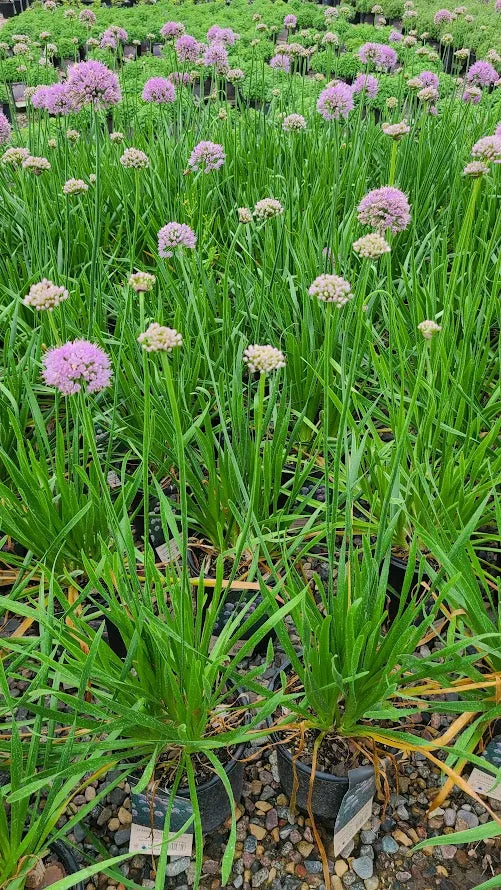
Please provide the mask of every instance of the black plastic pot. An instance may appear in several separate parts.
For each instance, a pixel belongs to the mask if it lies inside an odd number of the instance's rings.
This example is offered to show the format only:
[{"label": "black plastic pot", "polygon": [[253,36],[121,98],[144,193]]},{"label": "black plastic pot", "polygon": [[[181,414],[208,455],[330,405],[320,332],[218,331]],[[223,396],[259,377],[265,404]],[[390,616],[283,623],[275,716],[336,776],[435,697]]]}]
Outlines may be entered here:
[{"label": "black plastic pot", "polygon": [[0,2],[0,15],[4,18],[9,18],[14,16],[21,12],[22,10],[20,6],[19,7],[13,2]]},{"label": "black plastic pot", "polygon": [[[231,807],[227,792],[219,776],[215,775],[207,782],[197,787],[197,800],[201,818],[202,830],[204,834],[209,834],[221,826],[231,814]],[[224,770],[229,780],[235,802],[238,803],[242,795],[244,775],[244,764],[243,760],[246,745],[242,744],[236,750]],[[169,799],[169,789],[158,786],[155,792],[155,800]],[[190,799],[189,789],[182,788],[177,790],[177,796],[186,800]],[[129,779],[130,784],[139,779],[139,775],[133,773]],[[148,804],[148,798],[145,793],[138,796]]]},{"label": "black plastic pot", "polygon": [[[51,851],[63,865],[67,875],[76,874],[79,870],[78,864],[70,848],[61,840],[55,840],[48,846]],[[84,883],[80,881],[74,885],[74,890],[84,890]]]},{"label": "black plastic pot", "polygon": [[[255,610],[262,602],[262,595],[258,592],[251,590],[230,589],[226,595],[224,603],[218,614],[216,623],[214,627],[214,635],[219,636],[228,621],[232,618],[239,609],[243,610],[248,602],[254,598],[254,601],[250,609]],[[265,614],[263,617],[259,618],[241,638],[243,640],[248,640],[258,630],[264,625],[269,616]],[[275,634],[273,630],[263,634],[254,651],[257,652],[265,652],[268,644],[269,640],[275,638]],[[253,613],[247,609],[243,618],[242,623],[248,620]]]},{"label": "black plastic pot", "polygon": [[[282,742],[278,734],[272,732],[271,736],[276,745],[278,771],[282,790],[290,800],[294,785],[295,772],[297,779],[296,802],[297,807],[306,813],[312,773],[311,766],[297,759],[293,762],[292,752]],[[316,770],[313,784],[311,810],[314,817],[330,826],[334,825],[338,813],[343,799],[349,788],[349,781],[347,777],[339,777]],[[270,688],[276,690],[279,685],[280,672],[271,681]],[[286,671],[290,666],[290,661],[281,666],[281,671]]]}]

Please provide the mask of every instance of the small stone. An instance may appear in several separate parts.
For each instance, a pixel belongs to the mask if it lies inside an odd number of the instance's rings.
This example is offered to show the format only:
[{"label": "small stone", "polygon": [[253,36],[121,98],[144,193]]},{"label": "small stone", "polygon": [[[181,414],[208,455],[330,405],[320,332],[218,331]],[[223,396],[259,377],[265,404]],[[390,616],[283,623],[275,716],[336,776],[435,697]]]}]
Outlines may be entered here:
[{"label": "small stone", "polygon": [[374,843],[376,839],[377,835],[374,830],[362,830],[360,833],[360,839],[362,844],[370,845]]},{"label": "small stone", "polygon": [[94,799],[95,799],[96,795],[96,789],[91,785],[89,785],[85,790],[85,798],[87,802],[89,802]]},{"label": "small stone", "polygon": [[304,863],[306,869],[309,874],[322,874],[322,863],[321,861],[306,859]]},{"label": "small stone", "polygon": [[445,860],[454,858],[458,850],[457,846],[450,844],[445,844],[440,847],[441,852],[442,856]]},{"label": "small stone", "polygon": [[479,824],[479,820],[476,814],[465,809],[461,809],[457,814],[455,825],[456,831],[462,831],[477,827]]},{"label": "small stone", "polygon": [[266,829],[262,826],[255,823],[250,823],[249,828],[252,835],[259,840],[263,840],[267,834]]},{"label": "small stone", "polygon": [[333,875],[331,881],[331,890],[343,890],[343,884],[340,878],[337,875]]},{"label": "small stone", "polygon": [[218,875],[220,868],[220,864],[218,861],[211,859],[207,859],[202,866],[202,873],[210,875]]},{"label": "small stone", "polygon": [[258,888],[262,886],[267,882],[269,873],[267,868],[261,868],[253,875],[251,883],[253,888]]},{"label": "small stone", "polygon": [[298,845],[298,849],[304,859],[307,859],[311,853],[315,845],[310,844],[305,841],[301,841]]},{"label": "small stone", "polygon": [[267,812],[266,817],[266,830],[270,831],[278,826],[278,815],[276,809],[272,808]]},{"label": "small stone", "polygon": [[244,851],[248,853],[255,853],[257,845],[257,840],[253,835],[247,836],[244,842]]},{"label": "small stone", "polygon": [[129,842],[131,830],[129,826],[128,828],[124,828],[117,831],[114,836],[114,840],[115,844],[119,847],[124,845]]},{"label": "small stone", "polygon": [[257,810],[261,812],[266,812],[271,809],[272,805],[267,801],[262,800],[258,800],[255,805]]},{"label": "small stone", "polygon": [[187,870],[190,864],[190,857],[183,857],[181,858],[172,860],[166,864],[165,869],[165,877],[175,877],[181,874]]},{"label": "small stone", "polygon": [[399,845],[404,845],[402,846],[408,847],[412,846],[412,840],[401,830],[398,829],[393,832],[393,837]]},{"label": "small stone", "polygon": [[118,813],[118,819],[122,825],[128,825],[132,823],[132,815],[130,811],[125,808],[126,807],[120,806]]},{"label": "small stone", "polygon": [[111,806],[107,806],[102,809],[97,818],[97,825],[104,826],[109,820],[113,816],[113,811]]},{"label": "small stone", "polygon": [[354,859],[352,863],[352,868],[356,875],[362,879],[366,879],[372,877],[373,873],[373,861],[371,857],[365,856],[361,856],[361,857]]},{"label": "small stone", "polygon": [[402,883],[405,883],[411,880],[412,876],[411,872],[405,871],[400,871],[395,874],[396,879]]},{"label": "small stone", "polygon": [[443,819],[444,825],[447,827],[454,827],[456,819],[457,814],[455,810],[451,808],[447,808],[444,812]]},{"label": "small stone", "polygon": [[115,817],[111,818],[113,819],[110,819],[107,825],[109,831],[111,832],[115,832],[120,829],[121,824],[119,819]]},{"label": "small stone", "polygon": [[369,878],[364,881],[365,889],[366,890],[378,890],[379,884],[379,878],[376,876],[371,876],[373,877]]},{"label": "small stone", "polygon": [[354,849],[354,841],[352,838],[346,845],[340,853],[340,855],[342,858],[346,859],[350,856]]},{"label": "small stone", "polygon": [[385,835],[382,839],[381,843],[383,852],[390,855],[395,854],[398,850],[398,844],[396,840],[390,835]]},{"label": "small stone", "polygon": [[337,859],[334,864],[334,870],[336,875],[341,878],[345,875],[349,867],[347,863],[342,859]]},{"label": "small stone", "polygon": [[86,832],[86,827],[81,824],[82,823],[77,823],[74,828],[73,831],[74,836],[77,843],[81,843],[84,839],[86,835],[87,831]]},{"label": "small stone", "polygon": [[400,820],[404,821],[408,821],[409,819],[409,813],[405,806],[403,805],[399,805],[401,806],[398,806],[396,811],[398,816]]}]

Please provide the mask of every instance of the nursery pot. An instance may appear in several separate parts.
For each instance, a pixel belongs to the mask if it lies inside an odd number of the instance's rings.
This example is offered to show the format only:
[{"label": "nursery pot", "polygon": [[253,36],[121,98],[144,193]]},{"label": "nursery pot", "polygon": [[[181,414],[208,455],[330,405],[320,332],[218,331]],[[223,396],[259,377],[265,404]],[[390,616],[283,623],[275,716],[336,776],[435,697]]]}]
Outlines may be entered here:
[{"label": "nursery pot", "polygon": [[[254,599],[251,610],[247,609],[241,623],[246,622],[251,616],[253,611],[262,603],[262,595],[258,592],[254,590],[242,590],[231,588],[226,595],[224,602],[219,611],[214,628],[214,636],[219,636],[226,624],[235,614],[239,610],[245,609],[246,605],[250,600]],[[264,625],[269,616],[266,614],[260,618],[242,635],[241,640],[246,641],[258,630]],[[267,633],[263,634],[257,645],[254,647],[254,651],[258,653],[266,651],[269,640],[275,638],[275,634],[273,630],[269,630]]]},{"label": "nursery pot", "polygon": [[[281,786],[287,797],[291,799],[296,773],[296,804],[298,808],[306,812],[312,774],[311,766],[303,762],[298,758],[293,761],[293,756],[291,752],[281,740],[277,733],[272,733],[271,737],[276,745],[278,770]],[[314,818],[333,827],[343,799],[349,788],[349,777],[340,777],[317,770],[313,782],[311,809]],[[280,671],[277,673],[270,683],[270,687],[274,692],[279,686]],[[287,662],[279,669],[286,672],[291,663]]]},{"label": "nursery pot", "polygon": [[[221,826],[231,814],[231,807],[227,792],[219,776],[215,775],[211,779],[197,787],[197,800],[200,813],[203,834],[209,834]],[[246,746],[244,742],[235,751],[224,769],[231,786],[234,801],[238,804],[242,794],[244,774],[244,764],[243,759]],[[169,788],[163,788],[159,785],[155,792],[155,801],[163,801],[167,803],[169,799]],[[187,788],[177,789],[176,796],[186,800],[190,800],[190,794]],[[150,806],[147,795],[143,793],[137,796],[145,806]],[[129,780],[133,791],[133,782],[139,780],[139,774],[132,773]],[[245,695],[241,694],[239,699],[249,701]]]}]

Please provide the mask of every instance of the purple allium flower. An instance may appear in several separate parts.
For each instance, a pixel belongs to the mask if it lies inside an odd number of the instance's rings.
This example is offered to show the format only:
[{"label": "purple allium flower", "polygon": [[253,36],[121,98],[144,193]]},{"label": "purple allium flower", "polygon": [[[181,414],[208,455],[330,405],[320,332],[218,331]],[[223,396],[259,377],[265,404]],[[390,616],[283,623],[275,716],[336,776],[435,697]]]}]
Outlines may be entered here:
[{"label": "purple allium flower", "polygon": [[390,186],[385,186],[371,191],[363,198],[358,207],[358,218],[361,223],[370,226],[380,233],[388,229],[395,234],[406,229],[410,221],[410,208],[406,195],[398,189]]},{"label": "purple allium flower", "polygon": [[372,63],[377,69],[389,71],[393,70],[396,66],[398,61],[398,57],[396,52],[393,48],[386,45],[372,42],[369,42],[362,45],[358,51],[358,55],[361,61],[365,64]]},{"label": "purple allium flower", "polygon": [[237,210],[239,224],[248,224],[252,223],[253,219],[253,215],[249,208],[245,207],[239,207]]},{"label": "purple allium flower", "polygon": [[242,69],[238,68],[229,69],[226,75],[228,81],[234,84],[241,82],[245,79],[245,73]]},{"label": "purple allium flower", "polygon": [[470,67],[466,75],[466,81],[479,87],[488,87],[496,83],[498,79],[498,75],[496,70],[489,62],[485,61],[479,60]]},{"label": "purple allium flower", "polygon": [[56,285],[50,280],[44,278],[38,283],[32,285],[29,292],[23,299],[23,304],[29,306],[38,311],[45,310],[51,311],[69,297],[69,293],[64,287]]},{"label": "purple allium flower", "polygon": [[297,25],[297,17],[293,14],[289,14],[284,17],[283,25],[287,29],[295,29]]},{"label": "purple allium flower", "polygon": [[276,70],[280,70],[286,73],[290,73],[290,56],[283,54],[276,54],[270,59],[269,64],[272,69]]},{"label": "purple allium flower", "polygon": [[435,102],[438,98],[438,91],[435,87],[431,86],[427,86],[420,90],[417,94],[417,98],[422,102]]},{"label": "purple allium flower", "polygon": [[128,41],[128,33],[123,27],[116,25],[112,25],[107,29],[110,33],[114,34],[117,39],[118,40],[124,43]]},{"label": "purple allium flower", "polygon": [[52,115],[68,115],[75,111],[75,106],[66,83],[55,83],[49,86],[41,86],[36,89],[31,98],[32,105],[36,108],[45,110]]},{"label": "purple allium flower", "polygon": [[0,144],[3,144],[9,140],[11,135],[11,126],[5,114],[0,111]]},{"label": "purple allium flower", "polygon": [[222,43],[211,43],[205,50],[203,57],[203,63],[206,67],[210,67],[214,66],[218,72],[220,72],[227,68],[228,62],[228,53],[225,47]]},{"label": "purple allium flower", "polygon": [[431,71],[423,71],[418,75],[418,79],[422,82],[423,87],[433,87],[438,90],[439,84],[439,78],[437,74]]},{"label": "purple allium flower", "polygon": [[159,104],[170,103],[174,102],[176,97],[174,87],[171,81],[163,77],[151,77],[145,84],[142,93],[142,99],[145,101]]},{"label": "purple allium flower", "polygon": [[339,82],[333,86],[328,87],[321,92],[317,102],[317,110],[325,120],[330,121],[348,117],[349,113],[354,107],[353,93],[351,88],[343,82]]},{"label": "purple allium flower", "polygon": [[142,332],[137,339],[146,352],[156,352],[160,351],[170,353],[172,352],[174,348],[178,348],[182,346],[182,335],[176,330],[161,325],[156,322],[152,322],[146,331]]},{"label": "purple allium flower", "polygon": [[479,104],[482,98],[482,90],[478,87],[474,85],[470,85],[465,88],[461,98],[466,103],[474,105]]},{"label": "purple allium flower", "polygon": [[234,32],[231,28],[224,28],[214,24],[207,32],[207,40],[211,43],[221,43],[227,46],[233,46],[240,36]]},{"label": "purple allium flower", "polygon": [[354,297],[353,296],[350,283],[344,279],[334,274],[324,273],[317,277],[311,285],[308,292],[310,296],[315,297],[322,302],[334,303],[339,309]]},{"label": "purple allium flower", "polygon": [[439,9],[435,14],[433,19],[435,24],[439,25],[443,23],[449,23],[453,21],[454,17],[452,12],[447,9]]},{"label": "purple allium flower", "polygon": [[188,225],[175,222],[170,222],[158,231],[158,248],[160,256],[166,258],[173,256],[173,252],[178,248],[194,249],[196,245],[196,235]]},{"label": "purple allium flower", "polygon": [[354,95],[365,91],[366,95],[371,98],[377,96],[379,85],[377,78],[372,75],[359,74],[352,85],[352,91]]},{"label": "purple allium flower", "polygon": [[243,357],[243,361],[252,373],[258,372],[261,374],[266,374],[284,367],[286,363],[284,354],[278,349],[270,345],[262,345],[254,344],[249,346],[244,350]]},{"label": "purple allium flower", "polygon": [[97,17],[93,11],[89,9],[85,9],[80,12],[79,17],[79,21],[83,24],[89,27],[95,25],[97,21]]},{"label": "purple allium flower", "polygon": [[168,78],[173,84],[183,86],[187,86],[193,83],[193,76],[191,72],[182,72],[176,71],[169,74]]},{"label": "purple allium flower", "polygon": [[339,46],[339,36],[334,32],[326,31],[322,37],[321,43],[325,46]]},{"label": "purple allium flower", "polygon": [[183,35],[176,40],[175,45],[176,54],[179,62],[195,62],[199,56],[200,50],[200,44],[192,35]]},{"label": "purple allium flower", "polygon": [[200,170],[207,174],[220,168],[224,163],[226,156],[222,145],[214,143],[210,141],[201,141],[193,150],[188,161],[189,168],[196,172]]},{"label": "purple allium flower", "polygon": [[120,102],[121,98],[121,92],[117,76],[101,62],[92,60],[75,64],[70,70],[67,82],[67,88],[76,109],[79,110],[88,104],[92,104],[99,108],[105,109]]},{"label": "purple allium flower", "polygon": [[100,44],[99,45],[101,49],[107,49],[116,50],[118,45],[118,41],[114,33],[108,30],[104,32],[100,40]]},{"label": "purple allium flower", "polygon": [[301,115],[296,113],[292,113],[284,118],[282,122],[282,127],[284,131],[289,132],[293,132],[300,131],[306,129],[307,124],[305,118]]},{"label": "purple allium flower", "polygon": [[183,23],[172,21],[168,21],[161,27],[160,32],[161,36],[166,40],[171,39],[177,39],[185,34],[185,27]]},{"label": "purple allium flower", "polygon": [[389,42],[396,43],[398,43],[402,41],[403,37],[402,33],[399,31],[394,29],[390,33],[388,37]]},{"label": "purple allium flower", "polygon": [[501,0],[496,0],[495,6],[495,10],[498,12],[501,12]]},{"label": "purple allium flower", "polygon": [[43,358],[43,379],[48,386],[54,386],[64,395],[71,395],[80,391],[84,385],[88,392],[98,392],[110,385],[112,373],[108,355],[96,345],[85,340],[78,340],[68,342],[61,346],[50,349]]},{"label": "purple allium flower", "polygon": [[495,135],[484,137],[477,141],[473,147],[471,153],[474,158],[479,158],[485,161],[496,163],[501,163],[501,136]]}]

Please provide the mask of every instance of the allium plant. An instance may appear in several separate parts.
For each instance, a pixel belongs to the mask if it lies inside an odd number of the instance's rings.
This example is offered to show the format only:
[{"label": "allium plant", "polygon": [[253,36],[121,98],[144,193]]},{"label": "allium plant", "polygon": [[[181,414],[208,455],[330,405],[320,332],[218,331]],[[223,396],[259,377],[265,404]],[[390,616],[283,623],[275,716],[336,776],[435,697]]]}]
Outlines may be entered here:
[{"label": "allium plant", "polygon": [[160,256],[166,258],[173,256],[174,252],[180,248],[187,249],[195,249],[196,245],[196,235],[188,225],[175,222],[170,222],[159,230],[158,235],[158,248]]},{"label": "allium plant", "polygon": [[398,56],[395,50],[385,44],[373,43],[369,42],[361,46],[358,52],[359,59],[365,64],[373,64],[378,70],[387,71],[391,71],[397,66],[398,60]]},{"label": "allium plant", "polygon": [[181,37],[185,34],[185,27],[183,23],[172,21],[168,21],[161,27],[160,32],[161,36],[166,40],[172,40],[177,39]]},{"label": "allium plant", "polygon": [[67,86],[68,92],[76,111],[88,105],[101,109],[107,109],[119,103],[121,99],[121,91],[117,76],[101,62],[94,60],[76,63],[69,71]]},{"label": "allium plant", "polygon": [[346,119],[354,107],[353,90],[346,84],[340,82],[332,86],[328,87],[320,93],[317,103],[317,110],[325,120],[330,121],[335,120]]},{"label": "allium plant", "polygon": [[394,235],[406,229],[410,222],[410,208],[406,195],[398,189],[388,186],[371,191],[363,198],[358,207],[358,219],[362,224],[370,226],[380,233],[390,230]]},{"label": "allium plant", "polygon": [[62,302],[68,299],[69,295],[68,291],[62,286],[56,285],[51,281],[44,278],[38,283],[31,286],[29,292],[23,299],[24,304],[38,310],[47,310],[51,311]]},{"label": "allium plant", "polygon": [[365,93],[370,98],[376,97],[378,93],[379,85],[377,78],[372,75],[359,74],[352,85],[352,91],[354,94]]},{"label": "allium plant", "polygon": [[175,89],[171,81],[163,77],[152,77],[145,84],[142,93],[142,98],[144,101],[158,104],[166,104],[174,102],[176,97]]},{"label": "allium plant", "polygon": [[196,172],[200,171],[206,174],[218,170],[225,162],[226,156],[222,145],[207,141],[201,141],[192,151],[188,161],[188,167],[192,170]]},{"label": "allium plant", "polygon": [[99,347],[85,340],[76,340],[48,350],[43,359],[43,379],[47,386],[54,387],[64,396],[74,395],[83,389],[90,393],[96,393],[110,386],[112,375],[111,363],[108,355]]},{"label": "allium plant", "polygon": [[4,114],[0,112],[0,145],[8,142],[11,136],[11,126],[7,118]]}]

